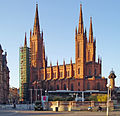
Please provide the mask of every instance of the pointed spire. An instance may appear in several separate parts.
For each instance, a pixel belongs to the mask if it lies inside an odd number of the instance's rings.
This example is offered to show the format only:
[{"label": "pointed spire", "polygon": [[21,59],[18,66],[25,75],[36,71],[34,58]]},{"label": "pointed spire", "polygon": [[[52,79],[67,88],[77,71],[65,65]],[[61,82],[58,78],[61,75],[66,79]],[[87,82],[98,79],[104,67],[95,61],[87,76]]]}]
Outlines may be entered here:
[{"label": "pointed spire", "polygon": [[32,36],[32,30],[30,28],[30,39]]},{"label": "pointed spire", "polygon": [[33,34],[40,33],[39,18],[38,11],[38,4],[36,4],[36,11],[35,16],[34,25]]},{"label": "pointed spire", "polygon": [[72,59],[71,57],[70,64],[72,64]]},{"label": "pointed spire", "polygon": [[57,61],[57,67],[58,65],[58,59]]},{"label": "pointed spire", "polygon": [[43,40],[43,29],[42,31],[42,42]]},{"label": "pointed spire", "polygon": [[79,20],[79,24],[78,33],[83,33],[83,29],[84,31],[83,26],[83,22],[82,9],[82,4],[80,4],[80,13]]},{"label": "pointed spire", "polygon": [[52,67],[52,62],[50,60],[50,67]]},{"label": "pointed spire", "polygon": [[92,17],[90,17],[90,23],[89,36],[89,43],[93,43],[93,35],[92,22]]},{"label": "pointed spire", "polygon": [[24,47],[27,47],[27,41],[26,37],[26,33],[25,31],[25,36]]},{"label": "pointed spire", "polygon": [[76,25],[75,33],[77,36],[77,27]]},{"label": "pointed spire", "polygon": [[77,40],[77,27],[76,25],[75,32],[75,40]]},{"label": "pointed spire", "polygon": [[87,37],[87,32],[85,27],[85,37]]},{"label": "pointed spire", "polygon": [[63,65],[65,65],[65,60],[63,60]]},{"label": "pointed spire", "polygon": [[45,46],[43,42],[43,60],[45,60]]}]

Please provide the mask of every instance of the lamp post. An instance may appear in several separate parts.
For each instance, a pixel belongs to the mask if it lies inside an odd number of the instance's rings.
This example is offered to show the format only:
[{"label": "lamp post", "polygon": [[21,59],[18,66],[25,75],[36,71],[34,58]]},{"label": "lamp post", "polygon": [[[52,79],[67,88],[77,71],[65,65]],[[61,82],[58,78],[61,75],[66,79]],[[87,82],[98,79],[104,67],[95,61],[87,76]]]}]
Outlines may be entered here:
[{"label": "lamp post", "polygon": [[[107,116],[109,116],[109,102],[111,98],[111,85],[107,84],[108,91],[107,94]],[[109,94],[109,90],[110,88],[110,92]]]},{"label": "lamp post", "polygon": [[111,90],[112,88],[110,84],[110,86],[110,102],[111,100]]},{"label": "lamp post", "polygon": [[107,84],[108,91],[107,94],[107,116],[109,116],[109,85]]}]

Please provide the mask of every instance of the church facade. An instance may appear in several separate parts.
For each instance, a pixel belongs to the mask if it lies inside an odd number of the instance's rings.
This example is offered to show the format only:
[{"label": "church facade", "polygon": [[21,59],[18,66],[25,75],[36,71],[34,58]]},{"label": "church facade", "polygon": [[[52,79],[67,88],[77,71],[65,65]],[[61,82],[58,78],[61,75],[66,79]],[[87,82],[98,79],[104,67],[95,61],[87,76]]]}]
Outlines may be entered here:
[{"label": "church facade", "polygon": [[87,38],[87,33],[85,27],[84,29],[82,10],[82,5],[80,5],[80,12],[78,28],[76,26],[75,33],[75,63],[73,63],[71,58],[70,64],[65,64],[65,61],[63,61],[63,65],[58,65],[58,60],[56,66],[52,66],[52,63],[50,63],[50,66],[47,66],[47,58],[45,55],[45,46],[43,40],[43,30],[40,34],[39,18],[38,11],[38,5],[36,5],[36,9],[34,25],[33,31],[34,32],[30,31],[30,43],[31,57],[30,76],[30,87],[33,89],[54,90],[68,90],[77,91],[94,90],[98,90],[102,91],[106,90],[107,79],[101,76],[102,68],[102,61],[98,56],[98,60],[96,62],[96,41],[93,36],[92,19],[91,17],[90,20],[89,38]]}]

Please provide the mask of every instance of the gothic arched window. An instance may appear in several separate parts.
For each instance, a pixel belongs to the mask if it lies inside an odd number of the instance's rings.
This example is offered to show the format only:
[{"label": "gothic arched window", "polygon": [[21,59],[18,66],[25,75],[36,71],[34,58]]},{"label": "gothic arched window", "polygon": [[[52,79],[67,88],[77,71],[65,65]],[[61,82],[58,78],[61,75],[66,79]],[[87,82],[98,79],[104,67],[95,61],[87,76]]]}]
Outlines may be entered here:
[{"label": "gothic arched window", "polygon": [[71,91],[74,91],[74,87],[72,82],[71,87]]},{"label": "gothic arched window", "polygon": [[90,90],[90,83],[88,81],[87,86],[87,90]]},{"label": "gothic arched window", "polygon": [[96,68],[94,73],[95,73],[96,76]]},{"label": "gothic arched window", "polygon": [[80,68],[78,68],[78,74],[80,74]]},{"label": "gothic arched window", "polygon": [[64,84],[64,90],[66,90],[66,84]]},{"label": "gothic arched window", "polygon": [[97,86],[97,90],[100,90],[100,83],[98,81]]},{"label": "gothic arched window", "polygon": [[59,90],[59,85],[57,85],[57,90]]},{"label": "gothic arched window", "polygon": [[89,69],[89,77],[91,74],[91,69]]}]

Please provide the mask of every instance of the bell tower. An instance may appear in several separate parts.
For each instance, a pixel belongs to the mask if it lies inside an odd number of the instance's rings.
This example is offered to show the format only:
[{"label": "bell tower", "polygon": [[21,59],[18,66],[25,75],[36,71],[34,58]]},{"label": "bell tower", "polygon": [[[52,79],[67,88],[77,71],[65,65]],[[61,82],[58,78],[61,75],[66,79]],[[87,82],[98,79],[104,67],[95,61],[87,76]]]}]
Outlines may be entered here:
[{"label": "bell tower", "polygon": [[42,50],[43,46],[43,35],[42,37],[43,33],[41,35],[40,30],[39,20],[38,9],[38,4],[36,4],[36,10],[34,23],[33,34],[30,30],[30,43],[31,57],[31,66],[35,68],[39,68],[43,67],[43,58],[42,60],[43,56],[41,55],[43,55],[42,51],[44,50]]},{"label": "bell tower", "polygon": [[76,76],[74,77],[79,78],[84,78],[85,74],[85,67],[86,53],[86,41],[84,35],[85,35],[84,32],[83,22],[82,9],[82,5],[80,5],[80,13],[79,22],[78,31],[76,27],[75,40],[75,56],[76,70]]}]

